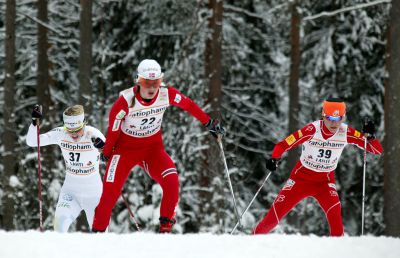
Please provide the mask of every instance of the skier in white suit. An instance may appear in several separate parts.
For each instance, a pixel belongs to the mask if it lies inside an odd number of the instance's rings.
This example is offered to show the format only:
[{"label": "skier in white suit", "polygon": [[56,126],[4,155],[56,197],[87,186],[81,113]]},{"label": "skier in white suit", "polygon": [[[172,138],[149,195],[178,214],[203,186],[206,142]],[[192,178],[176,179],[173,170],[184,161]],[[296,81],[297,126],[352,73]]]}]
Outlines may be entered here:
[{"label": "skier in white suit", "polygon": [[[83,106],[79,105],[75,105],[66,109],[63,114],[63,118],[64,126],[55,128],[48,132],[40,135],[40,146],[45,146],[53,144],[57,144],[61,149],[64,158],[66,175],[58,200],[54,221],[54,230],[58,232],[68,232],[69,227],[75,220],[82,210],[84,209],[89,227],[91,227],[94,215],[94,211],[100,199],[102,192],[102,181],[99,173],[100,153],[98,149],[103,147],[105,139],[104,135],[96,128],[86,125]],[[43,117],[40,105],[35,105],[32,114],[32,123],[29,128],[26,139],[27,146],[37,147],[37,122]]]}]

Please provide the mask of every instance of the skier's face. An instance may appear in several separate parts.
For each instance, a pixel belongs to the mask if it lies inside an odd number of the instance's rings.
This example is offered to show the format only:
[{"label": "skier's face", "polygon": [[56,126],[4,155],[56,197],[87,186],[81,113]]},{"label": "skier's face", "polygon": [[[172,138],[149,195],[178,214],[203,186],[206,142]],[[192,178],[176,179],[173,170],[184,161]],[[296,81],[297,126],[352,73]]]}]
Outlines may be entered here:
[{"label": "skier's face", "polygon": [[139,77],[138,79],[139,91],[141,97],[145,99],[150,99],[154,98],[158,91],[159,87],[160,87],[162,82],[162,78],[154,80],[149,80]]},{"label": "skier's face", "polygon": [[145,87],[140,87],[139,93],[140,91],[140,96],[145,99],[153,99],[158,91],[159,87],[151,87],[147,88]]},{"label": "skier's face", "polygon": [[331,133],[336,133],[336,132],[340,127],[343,121],[343,117],[340,117],[340,120],[333,120],[329,119],[329,117],[324,116],[323,119],[325,125]]}]

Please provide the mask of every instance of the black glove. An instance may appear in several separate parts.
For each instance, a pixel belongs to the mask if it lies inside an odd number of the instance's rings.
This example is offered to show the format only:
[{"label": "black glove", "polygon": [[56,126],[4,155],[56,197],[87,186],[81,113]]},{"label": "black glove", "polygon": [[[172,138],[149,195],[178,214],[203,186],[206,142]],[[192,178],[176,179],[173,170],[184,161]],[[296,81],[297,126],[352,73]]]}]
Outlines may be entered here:
[{"label": "black glove", "polygon": [[101,138],[97,137],[92,137],[91,140],[95,148],[99,149],[100,153],[100,160],[104,162],[106,162],[110,159],[109,158],[105,156],[102,152],[103,149],[105,145],[105,143]]},{"label": "black glove", "polygon": [[368,134],[367,139],[370,140],[375,139],[375,136],[376,130],[374,122],[367,117],[365,117],[363,121],[362,132],[362,133],[367,134]]},{"label": "black glove", "polygon": [[271,159],[267,159],[266,164],[266,168],[272,172],[276,171],[276,170],[279,165],[279,159],[269,158]]},{"label": "black glove", "polygon": [[222,125],[218,119],[210,119],[205,126],[214,137],[217,138],[219,134],[220,135],[222,136],[225,135],[225,129]]},{"label": "black glove", "polygon": [[32,123],[35,127],[37,124],[38,119],[40,121],[43,117],[42,110],[42,106],[37,104],[36,104],[33,109],[32,112]]},{"label": "black glove", "polygon": [[98,138],[92,137],[91,140],[95,148],[102,150],[104,147],[105,143],[101,138],[97,137]]},{"label": "black glove", "polygon": [[100,153],[100,160],[104,162],[106,162],[110,159],[102,153]]}]

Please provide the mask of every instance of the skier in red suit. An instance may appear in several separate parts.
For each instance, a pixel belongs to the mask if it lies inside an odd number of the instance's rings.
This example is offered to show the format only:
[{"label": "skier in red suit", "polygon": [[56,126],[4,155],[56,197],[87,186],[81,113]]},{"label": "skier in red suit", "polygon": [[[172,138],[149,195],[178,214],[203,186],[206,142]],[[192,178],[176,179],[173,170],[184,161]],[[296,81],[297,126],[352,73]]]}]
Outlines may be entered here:
[{"label": "skier in red suit", "polygon": [[331,98],[323,102],[322,119],[309,124],[290,135],[282,141],[276,144],[272,152],[272,157],[266,161],[266,167],[271,171],[275,171],[284,152],[292,149],[301,144],[302,144],[302,151],[300,159],[294,167],[288,180],[277,196],[267,214],[258,224],[253,230],[254,234],[268,234],[292,208],[303,199],[307,197],[312,197],[316,199],[323,210],[329,223],[331,236],[343,236],[344,232],[341,214],[341,206],[335,183],[334,173],[343,150],[347,144],[355,145],[364,150],[365,137],[367,137],[367,151],[373,154],[380,155],[383,150],[381,144],[375,136],[375,127],[373,122],[368,120],[363,124],[362,133],[347,125],[342,123],[347,109],[343,100]]},{"label": "skier in red suit", "polygon": [[160,233],[171,232],[174,222],[175,211],[179,198],[179,182],[176,167],[170,157],[165,151],[162,139],[161,126],[164,112],[169,106],[173,105],[185,110],[207,127],[211,134],[216,138],[218,134],[223,135],[225,131],[218,120],[212,119],[190,99],[171,86],[162,85],[163,76],[160,65],[155,60],[145,59],[139,65],[137,70],[138,74],[135,86],[121,92],[119,97],[112,107],[109,116],[109,125],[105,144],[102,155],[108,162],[103,182],[103,192],[99,204],[96,209],[93,225],[93,232],[104,232],[108,226],[113,207],[121,193],[122,188],[130,172],[135,165],[139,165],[162,187],[163,193],[160,210]]}]

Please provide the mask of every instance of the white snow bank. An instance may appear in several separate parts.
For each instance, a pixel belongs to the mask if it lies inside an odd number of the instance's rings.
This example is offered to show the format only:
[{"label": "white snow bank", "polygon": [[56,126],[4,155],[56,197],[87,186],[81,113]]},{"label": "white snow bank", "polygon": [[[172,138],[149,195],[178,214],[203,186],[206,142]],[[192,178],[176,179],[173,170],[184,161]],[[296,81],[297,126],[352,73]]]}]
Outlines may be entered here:
[{"label": "white snow bank", "polygon": [[272,234],[259,236],[195,234],[177,235],[164,235],[148,233],[116,234],[111,233],[99,234],[70,233],[66,234],[51,232],[40,233],[36,231],[20,232],[8,232],[0,231],[0,258],[7,258],[98,258],[182,258],[250,258],[254,257],[277,258],[291,258],[295,257],[314,258],[400,258],[400,238],[378,237],[371,236],[334,238],[311,236],[285,235]]}]

